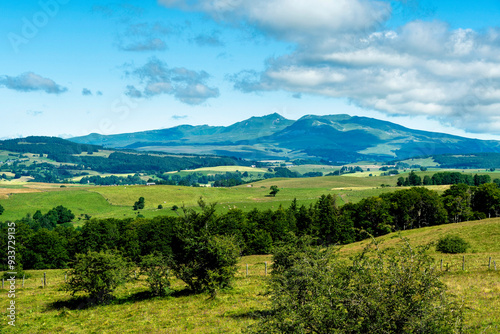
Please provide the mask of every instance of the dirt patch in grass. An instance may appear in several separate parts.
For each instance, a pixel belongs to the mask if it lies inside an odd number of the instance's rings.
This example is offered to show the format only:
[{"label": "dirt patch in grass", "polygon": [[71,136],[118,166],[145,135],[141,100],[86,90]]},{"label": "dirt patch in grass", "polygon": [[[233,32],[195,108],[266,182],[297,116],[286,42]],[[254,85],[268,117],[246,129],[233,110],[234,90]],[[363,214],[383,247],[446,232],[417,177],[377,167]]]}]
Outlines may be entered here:
[{"label": "dirt patch in grass", "polygon": [[10,196],[9,195],[16,193],[28,193],[41,192],[41,190],[32,188],[0,188],[0,199],[6,199]]}]

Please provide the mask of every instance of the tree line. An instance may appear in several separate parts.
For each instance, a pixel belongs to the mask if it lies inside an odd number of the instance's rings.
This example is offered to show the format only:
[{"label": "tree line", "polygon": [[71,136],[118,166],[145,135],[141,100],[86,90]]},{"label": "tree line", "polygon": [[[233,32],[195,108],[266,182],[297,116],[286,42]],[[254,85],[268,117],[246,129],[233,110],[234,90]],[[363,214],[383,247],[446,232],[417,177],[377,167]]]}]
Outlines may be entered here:
[{"label": "tree line", "polygon": [[[203,231],[213,235],[233,237],[239,248],[241,255],[269,254],[275,245],[288,239],[291,235],[313,237],[319,245],[345,244],[365,239],[370,236],[380,236],[395,231],[500,216],[500,190],[495,183],[487,183],[477,187],[464,184],[453,185],[441,195],[434,191],[421,187],[414,187],[363,199],[357,203],[348,203],[339,207],[333,194],[322,195],[314,204],[298,206],[296,199],[287,207],[280,206],[277,210],[253,210],[246,212],[239,209],[233,209],[226,213],[217,213],[215,204],[205,204],[202,199],[197,210],[175,207],[177,216],[160,216],[150,219],[141,218],[111,219],[90,219],[80,228],[74,228],[68,222],[75,218],[69,209],[59,206],[44,214],[39,211],[16,222],[18,245],[25,248],[19,251],[24,269],[64,268],[80,253],[116,248],[133,261],[138,262],[141,257],[154,251],[171,257],[182,229],[177,227],[188,221],[204,227]],[[7,223],[2,223],[0,230],[2,247],[6,241]],[[139,208],[144,201],[139,201],[133,206]],[[5,270],[5,261],[2,265]]]},{"label": "tree line", "polygon": [[[409,186],[432,185],[447,185],[458,184],[462,183],[471,186],[479,186],[483,184],[491,182],[491,177],[488,175],[480,175],[476,174],[473,176],[470,174],[466,174],[458,172],[439,172],[432,175],[432,177],[426,174],[423,178],[415,173],[414,171],[411,171],[407,178],[399,177],[397,181],[397,186]],[[500,184],[500,179],[496,179],[492,181],[497,184]]]}]

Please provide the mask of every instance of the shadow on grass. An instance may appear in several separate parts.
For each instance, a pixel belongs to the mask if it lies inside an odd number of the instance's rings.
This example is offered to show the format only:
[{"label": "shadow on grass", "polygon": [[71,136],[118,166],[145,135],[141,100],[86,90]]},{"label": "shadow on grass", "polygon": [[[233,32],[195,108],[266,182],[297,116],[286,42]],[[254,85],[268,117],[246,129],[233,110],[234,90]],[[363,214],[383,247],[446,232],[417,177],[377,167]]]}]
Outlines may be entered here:
[{"label": "shadow on grass", "polygon": [[223,316],[225,317],[230,317],[236,319],[252,319],[256,320],[267,317],[273,314],[273,310],[250,310],[252,311],[244,312],[237,312],[233,313],[225,312],[227,313]]},{"label": "shadow on grass", "polygon": [[195,293],[187,288],[182,290],[173,290],[170,294],[163,296],[157,296],[153,295],[148,291],[141,291],[124,297],[116,298],[99,303],[97,299],[86,296],[81,296],[73,297],[67,300],[61,300],[50,303],[47,307],[47,310],[83,310],[97,306],[108,305],[120,305],[152,299],[175,298],[193,295]]}]

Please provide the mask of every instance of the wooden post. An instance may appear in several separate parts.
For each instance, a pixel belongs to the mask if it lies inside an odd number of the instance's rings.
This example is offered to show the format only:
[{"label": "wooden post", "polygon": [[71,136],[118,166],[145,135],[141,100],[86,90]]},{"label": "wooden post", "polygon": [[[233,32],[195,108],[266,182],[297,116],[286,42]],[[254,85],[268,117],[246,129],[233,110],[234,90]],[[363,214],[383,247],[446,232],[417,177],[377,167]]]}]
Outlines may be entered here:
[{"label": "wooden post", "polygon": [[267,262],[265,262],[265,276],[267,276]]},{"label": "wooden post", "polygon": [[462,270],[464,271],[465,269],[465,256],[463,256]]},{"label": "wooden post", "polygon": [[246,264],[246,277],[248,277],[248,264]]},{"label": "wooden post", "polygon": [[491,257],[489,257],[489,262],[488,267],[489,271],[491,268]]},{"label": "wooden post", "polygon": [[43,284],[44,289],[46,285],[46,274],[44,271]]},{"label": "wooden post", "polygon": [[2,276],[2,289],[4,289],[4,279]]},{"label": "wooden post", "polygon": [[441,271],[443,271],[443,259],[441,259],[440,268],[441,266]]}]

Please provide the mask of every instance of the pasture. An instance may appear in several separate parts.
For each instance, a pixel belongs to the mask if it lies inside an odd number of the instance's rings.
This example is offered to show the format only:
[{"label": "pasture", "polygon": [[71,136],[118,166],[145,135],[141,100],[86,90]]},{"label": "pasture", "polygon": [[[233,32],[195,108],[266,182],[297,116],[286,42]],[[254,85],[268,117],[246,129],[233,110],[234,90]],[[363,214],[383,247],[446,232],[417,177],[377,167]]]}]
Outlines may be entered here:
[{"label": "pasture", "polygon": [[[237,208],[247,211],[257,208],[262,210],[269,209],[277,209],[280,205],[287,207],[296,198],[299,205],[308,205],[316,202],[322,194],[336,194],[338,206],[350,202],[356,202],[364,198],[399,189],[379,186],[383,184],[395,185],[397,179],[393,176],[375,177],[330,176],[326,177],[291,179],[270,179],[230,188],[187,187],[162,185],[148,186],[139,185],[133,186],[95,186],[67,185],[63,188],[58,184],[43,184],[27,182],[0,182],[0,203],[6,210],[0,218],[3,221],[21,219],[28,214],[33,215],[38,209],[44,213],[56,206],[61,205],[72,210],[76,217],[75,222],[85,214],[98,218],[120,218],[135,217],[139,212],[132,210],[133,203],[144,196],[146,205],[140,214],[148,218],[160,215],[176,215],[170,209],[173,205],[189,207],[196,207],[200,196],[208,203],[218,203],[217,210],[224,212]],[[271,185],[277,185],[281,191],[274,198],[269,195]],[[157,209],[160,204],[164,209]]]},{"label": "pasture", "polygon": [[[210,299],[208,294],[194,295],[185,290],[185,286],[178,279],[173,282],[174,293],[167,297],[148,298],[145,278],[141,276],[116,290],[116,299],[108,305],[85,308],[80,295],[73,298],[61,288],[64,282],[64,270],[50,270],[28,271],[31,276],[22,288],[21,282],[17,282],[16,299],[16,327],[7,326],[6,309],[2,309],[1,331],[12,333],[53,333],[57,332],[80,333],[237,333],[248,326],[255,323],[261,313],[267,309],[266,280],[264,273],[264,262],[271,263],[271,256],[246,256],[240,259],[238,272],[233,288],[221,291],[216,299]],[[428,253],[435,258],[436,269],[440,270],[440,260],[450,264],[443,272],[442,280],[453,295],[464,302],[465,312],[466,333],[477,333],[494,334],[500,331],[500,278],[500,218],[437,226],[402,232],[401,236],[408,238],[413,247],[438,240],[442,236],[451,233],[460,235],[472,245],[465,255],[466,261],[465,272],[461,267],[463,255],[444,255],[431,248]],[[369,241],[342,246],[340,256],[346,258],[362,249]],[[383,241],[380,247],[390,247],[401,241],[399,233],[393,233],[378,239]],[[499,263],[496,271],[488,266],[488,257]],[[47,275],[48,286],[42,287],[43,272]],[[249,268],[248,278],[245,271],[247,263]]]}]

